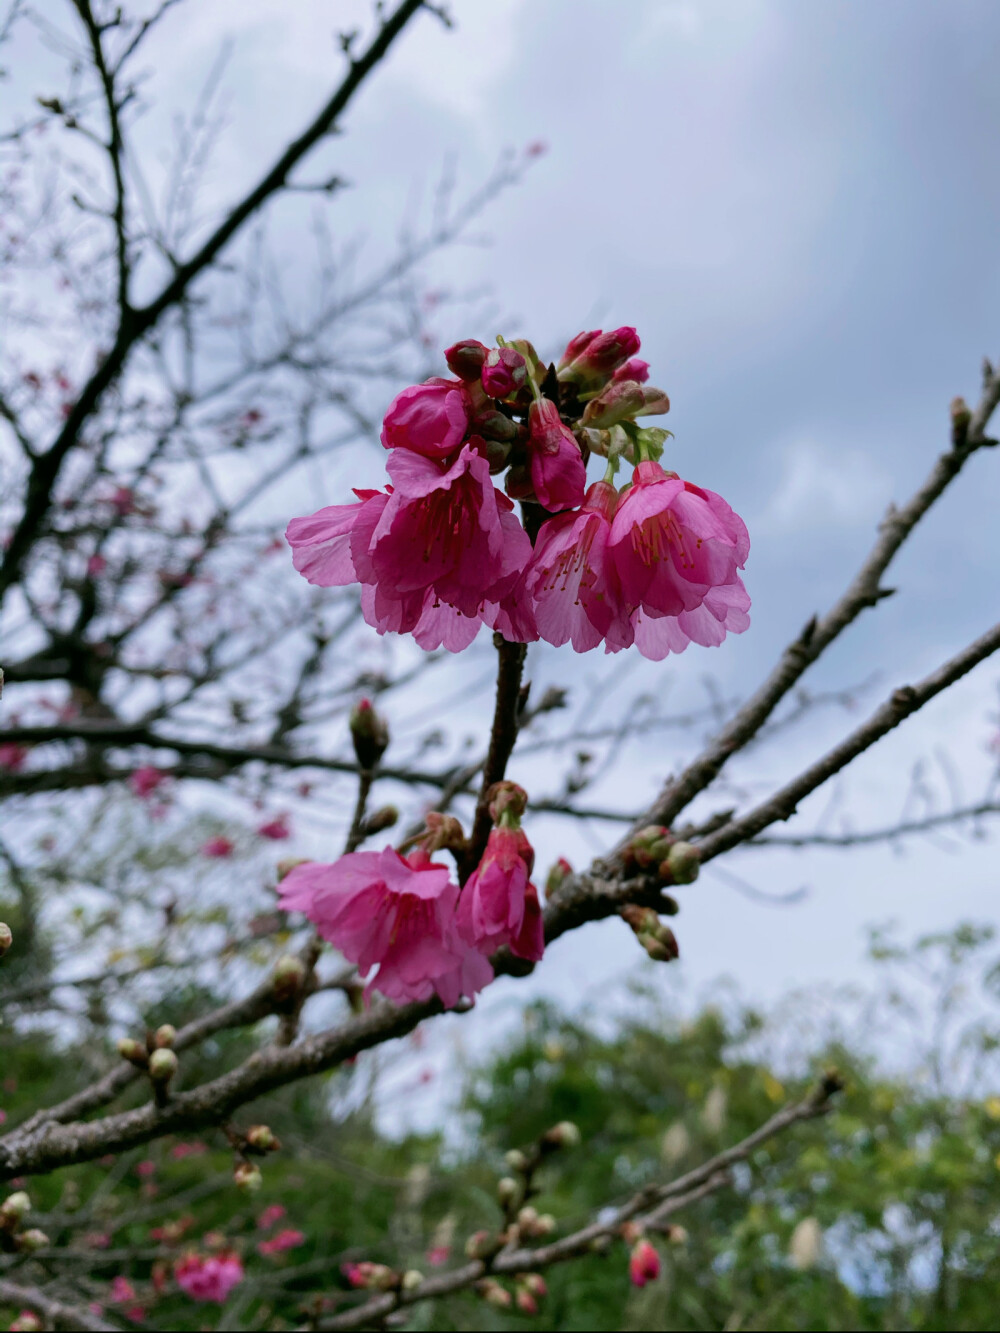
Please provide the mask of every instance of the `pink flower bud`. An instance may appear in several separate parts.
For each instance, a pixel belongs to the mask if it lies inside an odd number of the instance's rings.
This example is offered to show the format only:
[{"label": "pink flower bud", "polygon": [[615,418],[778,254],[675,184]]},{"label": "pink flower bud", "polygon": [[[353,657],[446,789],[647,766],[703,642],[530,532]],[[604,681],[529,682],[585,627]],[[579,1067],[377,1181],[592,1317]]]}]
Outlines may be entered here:
[{"label": "pink flower bud", "polygon": [[349,725],[356,756],[362,769],[371,770],[376,766],[389,743],[389,732],[386,722],[376,710],[369,699],[363,697],[352,710],[349,719]]},{"label": "pink flower bud", "polygon": [[643,407],[635,413],[637,417],[652,415],[661,415],[670,411],[670,401],[666,392],[658,388],[651,387],[643,389]]},{"label": "pink flower bud", "polygon": [[11,948],[13,941],[13,935],[9,926],[4,922],[0,922],[0,958]]},{"label": "pink flower bud", "polygon": [[634,418],[645,406],[645,394],[640,384],[632,380],[611,381],[598,398],[590,401],[586,406],[582,419],[584,426],[597,429],[606,429],[620,422]]},{"label": "pink flower bud", "polygon": [[571,339],[557,365],[557,371],[561,371],[573,363],[600,334],[600,329],[586,332],[582,332]]},{"label": "pink flower bud", "polygon": [[649,363],[639,358],[632,358],[617,368],[613,376],[614,381],[627,380],[632,380],[641,384],[648,380],[649,372]]},{"label": "pink flower bud", "polygon": [[531,404],[529,411],[529,435],[528,444],[531,478],[535,496],[546,509],[557,511],[574,508],[583,502],[586,485],[586,471],[579,445],[572,433],[562,422],[557,405],[549,399],[544,398]]},{"label": "pink flower bud", "polygon": [[635,1245],[631,1253],[629,1264],[629,1273],[632,1284],[641,1288],[658,1277],[660,1270],[660,1260],[658,1252],[648,1240],[640,1238]]},{"label": "pink flower bud", "polygon": [[233,842],[228,838],[222,835],[215,835],[207,840],[201,847],[201,854],[207,858],[222,859],[227,858],[232,855],[234,848]]},{"label": "pink flower bud", "polygon": [[513,348],[504,347],[491,350],[486,358],[481,377],[483,387],[489,396],[496,399],[505,399],[513,396],[526,383],[527,369],[525,358]]},{"label": "pink flower bud", "polygon": [[257,827],[257,835],[270,840],[284,840],[292,836],[288,814],[281,814]]},{"label": "pink flower bud", "polygon": [[578,351],[574,350],[575,339],[569,346],[559,364],[558,373],[560,380],[576,384],[581,391],[588,391],[604,384],[619,366],[635,355],[641,345],[635,328],[624,326],[608,333],[600,332],[593,336],[579,335],[580,339],[589,337],[589,341],[582,345]]},{"label": "pink flower bud", "polygon": [[518,1287],[515,1298],[517,1307],[521,1312],[530,1316],[538,1315],[538,1305],[537,1301],[533,1295],[523,1287]]},{"label": "pink flower bud", "polygon": [[467,339],[454,344],[445,351],[445,358],[450,370],[464,381],[473,382],[479,379],[489,351],[484,344],[474,339]]},{"label": "pink flower bud", "polygon": [[573,872],[571,864],[564,858],[560,856],[549,870],[545,885],[546,898],[548,899],[557,892],[563,883]]},{"label": "pink flower bud", "polygon": [[461,388],[461,381],[431,380],[426,383],[405,389],[393,400],[384,418],[381,439],[386,449],[404,448],[430,458],[441,459],[457,451],[461,445],[468,425],[467,399]]}]

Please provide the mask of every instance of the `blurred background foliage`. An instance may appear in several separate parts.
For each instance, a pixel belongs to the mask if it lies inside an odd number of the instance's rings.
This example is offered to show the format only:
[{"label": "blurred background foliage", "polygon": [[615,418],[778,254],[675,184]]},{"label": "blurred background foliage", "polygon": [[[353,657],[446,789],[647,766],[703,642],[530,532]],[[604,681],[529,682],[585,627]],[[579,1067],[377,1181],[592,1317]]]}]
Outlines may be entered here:
[{"label": "blurred background foliage", "polygon": [[[244,1195],[232,1184],[232,1156],[219,1133],[185,1143],[170,1139],[117,1159],[26,1182],[62,1276],[79,1261],[78,1294],[115,1317],[149,1315],[158,1327],[295,1327],[315,1309],[310,1291],[324,1291],[326,1312],[355,1302],[340,1268],[367,1258],[426,1273],[462,1262],[466,1237],[501,1222],[495,1194],[507,1150],[528,1145],[556,1121],[573,1120],[583,1133],[581,1146],[556,1154],[538,1175],[537,1209],[553,1214],[564,1235],[648,1181],[675,1177],[748,1134],[832,1064],[846,1077],[846,1088],[826,1120],[798,1126],[762,1147],[734,1173],[734,1185],[678,1214],[685,1238],[656,1241],[663,1261],[660,1277],[640,1291],[629,1284],[626,1245],[547,1271],[548,1292],[535,1316],[493,1308],[472,1292],[413,1309],[404,1326],[416,1329],[744,1329],[980,1329],[997,1327],[995,1294],[1000,1282],[1000,1098],[996,944],[991,930],[967,925],[903,948],[888,931],[872,936],[877,981],[868,989],[792,996],[768,1015],[749,1008],[723,985],[711,1001],[695,1004],[652,963],[593,1014],[534,1003],[498,1046],[463,1067],[463,1092],[440,1133],[390,1136],[383,1127],[387,1098],[408,1095],[383,1084],[378,1055],[256,1105],[251,1114],[282,1136],[282,1150],[264,1161],[261,1191]],[[0,1032],[3,1110],[9,1125],[73,1088],[79,1057],[53,1034],[22,1028]],[[190,1245],[239,1249],[248,1273],[223,1310],[192,1304],[168,1277],[171,1263]],[[222,1034],[199,1056],[217,1070],[250,1052],[253,1036]],[[279,1255],[261,1255],[257,1245],[286,1227],[303,1232],[302,1243]],[[172,1013],[203,1010],[205,995],[170,996]],[[111,1281],[124,1275],[134,1287],[135,1301],[113,1303]],[[262,1229],[259,1218],[275,1204],[286,1213]],[[0,1268],[14,1276],[18,1260],[5,1258]]]}]

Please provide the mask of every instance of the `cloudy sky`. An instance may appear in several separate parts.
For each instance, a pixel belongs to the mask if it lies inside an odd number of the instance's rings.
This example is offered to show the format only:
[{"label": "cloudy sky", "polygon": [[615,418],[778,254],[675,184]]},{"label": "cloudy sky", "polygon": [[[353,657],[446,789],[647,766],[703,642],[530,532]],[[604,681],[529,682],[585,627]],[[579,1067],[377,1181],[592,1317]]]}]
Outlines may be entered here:
[{"label": "cloudy sky", "polygon": [[[546,348],[582,327],[636,324],[654,375],[673,399],[671,467],[723,493],[746,518],[754,542],[746,579],[755,603],[752,630],[721,648],[638,668],[629,685],[693,700],[711,671],[728,694],[750,690],[810,615],[829,606],[866,550],[887,503],[908,497],[947,442],[949,400],[958,392],[975,399],[982,355],[1000,356],[999,6],[992,0],[811,0],[634,0],[626,7],[603,0],[454,0],[454,31],[423,15],[353,106],[325,159],[354,184],[330,206],[334,226],[384,242],[453,156],[462,187],[482,181],[504,147],[543,141],[548,148],[520,186],[495,203],[478,229],[490,242],[451,251],[439,279],[457,287],[489,287],[516,319],[502,330],[441,327],[442,343],[458,335],[527,334]],[[742,853],[725,864],[761,891],[810,890],[797,907],[766,907],[710,871],[686,893],[679,923],[684,975],[695,988],[727,972],[751,995],[773,997],[790,984],[858,973],[867,922],[895,917],[911,932],[997,916],[997,846],[940,839],[862,853]],[[820,690],[880,677],[853,716],[833,710],[741,772],[756,793],[833,741],[893,686],[921,676],[996,621],[1000,458],[983,452],[906,549],[888,580],[900,593],[856,625],[805,683]],[[228,128],[210,180],[220,199],[254,177],[325,97],[339,70],[333,31],[367,15],[366,6],[313,0],[247,0],[240,6],[199,3],[164,25],[152,90],[164,105],[190,103],[224,41],[234,41],[227,72]],[[989,739],[1000,668],[987,664],[863,761],[838,793],[857,826],[877,825],[898,815],[916,761],[946,802],[948,766],[971,801],[990,775]],[[610,922],[557,945],[533,987],[578,997],[625,973],[638,952],[625,928]],[[633,808],[684,756],[668,735],[629,755],[628,777],[603,795]],[[569,652],[535,654],[535,679],[581,685],[601,679],[604,662],[574,660]],[[584,863],[611,830],[566,845],[555,820],[538,831],[544,851]],[[814,824],[832,795],[827,788],[803,808],[801,823]],[[513,983],[501,983],[489,1003],[509,1004]],[[166,121],[152,118],[146,133],[166,135]]]}]

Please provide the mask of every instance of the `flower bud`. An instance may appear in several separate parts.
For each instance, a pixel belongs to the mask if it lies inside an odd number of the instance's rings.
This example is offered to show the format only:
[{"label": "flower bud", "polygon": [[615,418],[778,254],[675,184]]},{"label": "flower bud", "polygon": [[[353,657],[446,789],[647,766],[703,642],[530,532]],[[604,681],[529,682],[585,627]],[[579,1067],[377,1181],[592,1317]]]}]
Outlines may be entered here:
[{"label": "flower bud", "polygon": [[545,886],[546,897],[550,898],[555,895],[568,877],[573,873],[571,864],[564,858],[560,857],[551,867],[547,876]]},{"label": "flower bud", "polygon": [[482,385],[488,395],[495,399],[505,399],[514,396],[527,380],[527,369],[525,358],[513,348],[505,346],[488,352],[481,373]]},{"label": "flower bud", "polygon": [[477,1289],[479,1293],[486,1302],[495,1308],[506,1309],[512,1305],[512,1295],[496,1279],[488,1278],[477,1284]]},{"label": "flower bud", "polygon": [[505,1155],[505,1161],[508,1167],[512,1170],[519,1173],[523,1172],[528,1165],[528,1158],[522,1151],[516,1149],[508,1151]]},{"label": "flower bud", "polygon": [[16,1237],[17,1249],[22,1252],[31,1253],[48,1247],[50,1243],[49,1238],[44,1232],[37,1228],[33,1228],[22,1232]]},{"label": "flower bud", "polygon": [[506,1207],[513,1203],[520,1193],[520,1187],[517,1181],[511,1177],[502,1177],[497,1184],[497,1197],[501,1207]]},{"label": "flower bud", "polygon": [[632,358],[617,368],[612,378],[616,381],[630,380],[642,384],[648,380],[649,372],[649,363],[639,358]]},{"label": "flower bud", "polygon": [[421,1285],[424,1280],[424,1275],[418,1270],[410,1269],[403,1273],[401,1284],[403,1290],[409,1292],[413,1291]]},{"label": "flower bud", "polygon": [[537,1225],[539,1216],[536,1209],[532,1206],[528,1205],[520,1209],[517,1218],[518,1227],[528,1235],[534,1234],[534,1229]]},{"label": "flower bud", "polygon": [[519,1286],[516,1290],[515,1300],[517,1308],[523,1313],[532,1316],[538,1314],[538,1305],[534,1296],[523,1286]]},{"label": "flower bud", "polygon": [[449,369],[461,379],[468,382],[479,380],[489,350],[484,344],[474,339],[467,339],[454,344],[445,351],[445,358]]},{"label": "flower bud", "polygon": [[239,1161],[234,1169],[233,1178],[235,1186],[246,1193],[255,1193],[261,1188],[263,1181],[262,1173],[255,1164],[245,1161]]},{"label": "flower bud", "polygon": [[700,866],[700,855],[697,847],[687,842],[676,842],[670,849],[666,859],[674,884],[689,884],[695,882],[698,878]]},{"label": "flower bud", "polygon": [[543,1237],[551,1235],[556,1231],[557,1225],[556,1220],[553,1215],[547,1213],[539,1215],[534,1225],[533,1234],[538,1237]]},{"label": "flower bud", "polygon": [[629,842],[625,853],[626,861],[644,870],[667,858],[674,841],[673,837],[666,827],[658,825],[648,825],[638,831]]},{"label": "flower bud", "polygon": [[363,698],[352,710],[349,717],[349,725],[356,756],[359,764],[363,770],[371,770],[376,766],[389,743],[389,732],[386,722],[376,711],[370,700]]},{"label": "flower bud", "polygon": [[148,1071],[151,1079],[156,1083],[166,1085],[173,1077],[177,1071],[179,1063],[177,1055],[171,1050],[166,1048],[160,1048],[153,1051],[149,1057],[148,1064]]},{"label": "flower bud", "polygon": [[0,957],[3,957],[5,953],[9,950],[13,942],[13,935],[9,926],[4,922],[0,921]]},{"label": "flower bud", "polygon": [[370,835],[384,831],[394,826],[399,821],[399,809],[393,805],[385,805],[373,812],[365,821],[365,832]]},{"label": "flower bud", "polygon": [[639,351],[640,341],[634,328],[624,326],[616,330],[579,335],[569,345],[559,363],[558,376],[561,381],[573,383],[582,391],[589,391],[605,384],[615,370]]},{"label": "flower bud", "polygon": [[277,864],[276,871],[277,883],[282,882],[293,869],[300,865],[309,864],[309,858],[297,857],[282,858]]},{"label": "flower bud", "polygon": [[524,358],[528,368],[529,374],[539,385],[545,377],[546,369],[532,343],[527,339],[515,339],[507,342],[507,347],[519,353]]},{"label": "flower bud", "polygon": [[527,1273],[518,1275],[518,1281],[533,1295],[537,1297],[543,1297],[547,1295],[547,1285],[541,1275],[537,1273]]},{"label": "flower bud", "polygon": [[652,960],[659,962],[673,962],[679,957],[679,947],[672,930],[658,922],[657,932],[637,932],[637,939]]},{"label": "flower bud", "polygon": [[682,1245],[686,1244],[689,1238],[689,1234],[684,1226],[677,1224],[671,1224],[665,1229],[664,1234],[669,1244]]},{"label": "flower bud", "polygon": [[280,1146],[279,1141],[268,1125],[259,1124],[250,1127],[247,1131],[245,1137],[247,1146],[255,1151],[264,1153],[276,1151]]},{"label": "flower bud", "polygon": [[29,1195],[24,1191],[18,1191],[8,1196],[0,1207],[0,1225],[8,1229],[19,1224],[30,1210],[31,1204]]},{"label": "flower bud", "polygon": [[506,813],[518,821],[523,815],[528,801],[527,793],[518,785],[508,780],[495,783],[489,793],[489,812],[494,824],[499,824]]},{"label": "flower bud", "polygon": [[120,1055],[134,1065],[141,1068],[147,1068],[149,1056],[146,1046],[134,1038],[122,1038],[115,1044]]},{"label": "flower bud", "polygon": [[543,1144],[554,1149],[577,1147],[581,1141],[581,1134],[579,1128],[572,1122],[563,1120],[548,1130],[543,1137]]},{"label": "flower bud", "polygon": [[517,423],[501,411],[491,408],[478,415],[473,423],[476,431],[485,441],[510,445],[516,441],[520,432]]},{"label": "flower bud", "polygon": [[600,429],[607,429],[623,421],[633,419],[644,408],[645,398],[643,388],[634,381],[612,381],[601,394],[586,405],[582,419],[583,426]]},{"label": "flower bud", "polygon": [[481,1259],[491,1252],[495,1247],[491,1234],[485,1230],[480,1230],[470,1234],[465,1243],[465,1253],[469,1258]]},{"label": "flower bud", "polygon": [[640,1238],[636,1243],[630,1255],[629,1268],[630,1279],[633,1285],[641,1288],[658,1277],[660,1272],[660,1260],[658,1252],[648,1240]]},{"label": "flower bud", "polygon": [[665,391],[650,386],[642,389],[643,397],[643,406],[635,413],[636,417],[666,414],[670,409],[670,399]]},{"label": "flower bud", "polygon": [[457,850],[464,847],[465,839],[461,823],[455,816],[431,810],[424,819],[428,833],[421,843],[429,853],[447,849]]},{"label": "flower bud", "polygon": [[963,397],[959,396],[951,400],[950,411],[953,438],[964,438],[972,416],[971,410]]},{"label": "flower bud", "polygon": [[35,1312],[26,1309],[21,1311],[8,1328],[17,1333],[36,1333],[44,1328],[41,1318]]},{"label": "flower bud", "polygon": [[485,439],[479,436],[474,436],[468,442],[487,462],[491,475],[495,476],[502,472],[508,466],[513,447],[511,443]]},{"label": "flower bud", "polygon": [[177,1033],[175,1027],[170,1024],[164,1024],[159,1027],[154,1034],[153,1040],[155,1048],[171,1048],[176,1040]]},{"label": "flower bud", "polygon": [[305,979],[306,973],[306,968],[302,960],[292,955],[285,954],[281,956],[275,965],[272,977],[273,990],[276,998],[283,1000],[288,1000],[298,993]]}]

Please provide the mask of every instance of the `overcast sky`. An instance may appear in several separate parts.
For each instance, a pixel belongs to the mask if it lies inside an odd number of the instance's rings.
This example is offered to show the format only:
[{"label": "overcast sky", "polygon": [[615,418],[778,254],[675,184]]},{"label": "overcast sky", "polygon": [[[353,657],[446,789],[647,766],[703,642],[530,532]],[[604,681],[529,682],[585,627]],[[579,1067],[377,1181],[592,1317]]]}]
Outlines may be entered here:
[{"label": "overcast sky", "polygon": [[[526,334],[547,347],[583,327],[635,324],[657,382],[672,396],[670,467],[721,492],[745,516],[754,542],[745,578],[754,601],[752,629],[723,647],[639,667],[629,684],[693,699],[707,670],[730,692],[748,691],[810,615],[828,606],[866,550],[887,503],[908,497],[947,442],[949,400],[958,392],[975,399],[982,356],[1000,357],[999,7],[994,0],[696,0],[548,0],[455,0],[453,32],[423,15],[353,106],[325,159],[355,184],[330,206],[334,225],[384,241],[452,154],[463,187],[482,180],[503,148],[543,140],[548,149],[521,185],[493,206],[480,229],[492,243],[450,252],[441,280],[490,287],[518,322],[502,329],[441,327],[442,343],[458,335]],[[866,922],[896,917],[912,932],[997,916],[997,843],[955,847],[914,841],[904,857],[889,850],[783,856],[748,851],[725,862],[760,890],[810,889],[795,908],[763,907],[711,872],[685,894],[677,929],[691,986],[728,972],[753,996],[773,997],[790,984],[859,971]],[[1000,457],[982,452],[911,543],[887,579],[900,593],[857,624],[805,683],[820,689],[881,676],[857,715],[830,712],[750,773],[760,792],[842,734],[891,687],[924,674],[997,620]],[[339,69],[333,33],[366,7],[315,0],[247,0],[239,6],[198,3],[165,22],[153,90],[164,105],[190,102],[226,37],[236,42],[228,69],[229,129],[211,181],[220,198],[252,178],[324,98]],[[980,794],[991,768],[987,745],[1000,668],[987,664],[859,764],[842,791],[857,825],[877,825],[899,813],[913,763],[946,749],[969,800]],[[530,987],[576,997],[627,971],[638,951],[625,927],[611,921],[558,944]],[[626,780],[603,794],[624,808],[638,805],[683,757],[666,736],[630,756]],[[594,681],[605,662],[534,651],[536,680]],[[554,820],[536,831],[544,853],[585,864],[606,833],[566,846]],[[803,808],[801,823],[813,823],[832,793],[827,788]],[[502,982],[483,1006],[509,1003],[515,983]],[[147,133],[166,135],[166,121],[151,119]]]}]

